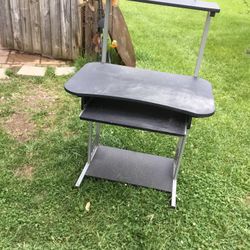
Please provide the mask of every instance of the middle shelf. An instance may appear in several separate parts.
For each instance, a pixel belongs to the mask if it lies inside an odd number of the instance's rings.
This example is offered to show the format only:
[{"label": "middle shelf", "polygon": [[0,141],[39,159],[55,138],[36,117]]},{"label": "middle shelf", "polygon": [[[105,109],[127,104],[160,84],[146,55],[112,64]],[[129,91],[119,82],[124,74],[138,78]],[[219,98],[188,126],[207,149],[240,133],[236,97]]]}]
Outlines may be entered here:
[{"label": "middle shelf", "polygon": [[157,132],[179,136],[184,136],[187,132],[188,117],[187,115],[150,105],[147,104],[131,102],[113,99],[94,98],[87,101],[84,109],[80,115],[80,119],[85,120],[104,123],[145,130],[150,131]]}]

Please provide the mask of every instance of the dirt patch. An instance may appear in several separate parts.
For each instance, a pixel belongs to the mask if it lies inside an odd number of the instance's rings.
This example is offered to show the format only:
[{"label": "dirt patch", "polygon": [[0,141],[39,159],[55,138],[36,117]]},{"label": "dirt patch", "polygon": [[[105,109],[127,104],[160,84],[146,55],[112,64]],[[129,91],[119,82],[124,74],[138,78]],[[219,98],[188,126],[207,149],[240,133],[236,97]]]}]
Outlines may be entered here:
[{"label": "dirt patch", "polygon": [[26,108],[31,109],[37,111],[45,110],[49,108],[55,101],[58,97],[57,96],[50,93],[48,92],[50,91],[43,89],[40,85],[29,90],[30,93],[33,93],[29,95],[25,95],[21,97],[21,101],[20,105],[22,108]]},{"label": "dirt patch", "polygon": [[250,195],[249,195],[247,196],[246,196],[245,200],[244,198],[244,203],[248,206],[250,207]]},{"label": "dirt patch", "polygon": [[16,170],[14,174],[14,176],[19,178],[31,180],[33,179],[34,169],[34,167],[30,165],[25,165],[17,169]]},{"label": "dirt patch", "polygon": [[2,106],[5,102],[5,97],[2,96],[0,99],[0,103]]},{"label": "dirt patch", "polygon": [[[12,94],[11,101],[15,103],[11,108],[16,112],[10,115],[4,119],[0,122],[1,126],[5,129],[5,131],[16,139],[21,142],[25,142],[29,140],[34,135],[35,129],[41,128],[45,130],[50,129],[56,115],[56,100],[58,100],[58,96],[50,90],[48,90],[41,86],[37,85],[30,85],[29,89],[24,92],[14,93]],[[6,103],[6,98],[0,98],[0,103]]]},{"label": "dirt patch", "polygon": [[12,135],[14,138],[21,142],[23,142],[27,141],[31,138],[32,132],[33,132],[35,127],[34,123],[30,121],[27,115],[27,114],[19,112],[20,113],[15,113],[8,118],[8,119],[3,125],[8,134]]}]

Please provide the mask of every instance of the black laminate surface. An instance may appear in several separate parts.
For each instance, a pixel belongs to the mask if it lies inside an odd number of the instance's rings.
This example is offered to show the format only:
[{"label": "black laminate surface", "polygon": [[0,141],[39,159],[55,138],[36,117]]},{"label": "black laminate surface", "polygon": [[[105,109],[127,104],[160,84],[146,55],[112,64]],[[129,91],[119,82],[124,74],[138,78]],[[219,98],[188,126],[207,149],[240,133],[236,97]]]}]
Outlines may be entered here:
[{"label": "black laminate surface", "polygon": [[187,76],[160,72],[129,67],[96,62],[87,64],[70,79],[65,85],[65,90],[72,94],[82,97],[100,97],[127,101],[143,103],[165,108],[195,117],[204,117],[211,116],[215,110],[214,101],[211,84],[207,81],[200,78],[196,78],[192,76]]},{"label": "black laminate surface", "polygon": [[143,186],[153,188],[164,191],[170,192],[172,191],[173,175],[173,168],[174,160],[168,158],[136,152],[125,150],[104,146],[99,146],[95,155],[86,173],[87,176],[89,176],[127,183],[135,185]]},{"label": "black laminate surface", "polygon": [[109,99],[105,99],[95,98],[88,103],[85,107],[84,111],[81,113],[80,118],[86,120],[105,123],[114,125],[118,125],[127,127],[140,129],[157,132],[180,136],[186,135],[188,117],[183,114],[152,106],[139,103],[135,103],[131,102]]},{"label": "black laminate surface", "polygon": [[153,4],[169,6],[181,8],[185,8],[197,10],[213,12],[214,13],[218,13],[220,12],[220,8],[218,4],[214,2],[207,2],[195,0],[129,0],[132,1],[146,3]]}]

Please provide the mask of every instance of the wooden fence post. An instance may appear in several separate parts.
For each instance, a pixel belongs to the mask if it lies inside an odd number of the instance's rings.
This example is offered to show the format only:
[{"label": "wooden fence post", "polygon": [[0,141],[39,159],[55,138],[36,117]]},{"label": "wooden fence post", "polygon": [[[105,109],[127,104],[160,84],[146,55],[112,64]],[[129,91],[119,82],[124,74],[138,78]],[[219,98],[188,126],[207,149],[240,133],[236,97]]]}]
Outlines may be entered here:
[{"label": "wooden fence post", "polygon": [[33,52],[36,53],[41,53],[42,49],[41,42],[41,25],[40,20],[41,22],[40,15],[40,9],[39,0],[30,0],[29,4],[30,8],[30,15],[31,27],[30,34],[32,38],[32,42]]},{"label": "wooden fence post", "polygon": [[94,55],[95,53],[95,44],[93,43],[93,39],[98,30],[98,1],[94,0],[87,0],[85,6],[85,23],[84,27],[85,33],[85,55],[90,56]]}]

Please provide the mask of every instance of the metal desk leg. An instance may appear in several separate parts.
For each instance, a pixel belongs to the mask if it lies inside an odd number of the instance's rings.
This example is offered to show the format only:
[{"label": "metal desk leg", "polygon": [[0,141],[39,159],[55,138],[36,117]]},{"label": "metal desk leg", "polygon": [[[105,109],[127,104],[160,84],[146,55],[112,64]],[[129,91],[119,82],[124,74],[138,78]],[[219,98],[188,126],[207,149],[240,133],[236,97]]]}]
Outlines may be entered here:
[{"label": "metal desk leg", "polygon": [[75,187],[79,187],[80,186],[85,175],[94,156],[97,150],[97,146],[95,146],[93,147],[92,139],[93,131],[93,123],[91,122],[89,122],[89,129],[88,127],[89,132],[88,147],[88,158],[86,163],[77,181],[75,185]]},{"label": "metal desk leg", "polygon": [[179,141],[177,145],[176,153],[174,162],[173,175],[172,193],[171,203],[171,207],[175,208],[176,206],[176,198],[177,180],[178,174],[180,166],[181,159],[183,154],[186,140],[187,136],[187,135],[184,136],[179,138]]},{"label": "metal desk leg", "polygon": [[98,147],[100,139],[101,124],[99,123],[95,123],[95,134],[94,147]]},{"label": "metal desk leg", "polygon": [[[106,63],[107,59],[107,52],[108,40],[108,36],[109,22],[110,12],[111,0],[107,0],[106,3],[105,11],[104,26],[103,34],[102,47],[102,54],[101,61],[102,63]],[[95,144],[97,147],[99,143],[100,131],[100,124],[98,123],[96,123],[96,133],[94,145]]]},{"label": "metal desk leg", "polygon": [[102,56],[101,61],[102,63],[106,63],[107,59],[107,54],[108,38],[109,21],[110,12],[111,0],[107,0],[106,3],[105,11],[104,26],[103,34],[102,51]]},{"label": "metal desk leg", "polygon": [[201,64],[204,52],[205,47],[208,34],[210,24],[211,20],[211,14],[212,13],[208,12],[205,24],[203,33],[201,42],[200,47],[199,54],[197,60],[196,66],[194,74],[195,77],[198,77]]}]

